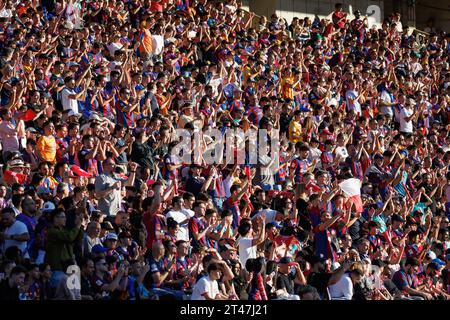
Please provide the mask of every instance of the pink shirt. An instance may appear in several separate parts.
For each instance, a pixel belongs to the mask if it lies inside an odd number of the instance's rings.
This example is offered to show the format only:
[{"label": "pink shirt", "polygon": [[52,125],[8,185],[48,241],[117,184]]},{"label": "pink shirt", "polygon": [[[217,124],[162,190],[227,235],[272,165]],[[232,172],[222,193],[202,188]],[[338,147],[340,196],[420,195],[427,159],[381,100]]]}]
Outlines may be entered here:
[{"label": "pink shirt", "polygon": [[0,138],[4,152],[7,151],[17,151],[19,148],[19,143],[17,135],[17,130],[15,126],[9,121],[2,121],[0,124]]}]

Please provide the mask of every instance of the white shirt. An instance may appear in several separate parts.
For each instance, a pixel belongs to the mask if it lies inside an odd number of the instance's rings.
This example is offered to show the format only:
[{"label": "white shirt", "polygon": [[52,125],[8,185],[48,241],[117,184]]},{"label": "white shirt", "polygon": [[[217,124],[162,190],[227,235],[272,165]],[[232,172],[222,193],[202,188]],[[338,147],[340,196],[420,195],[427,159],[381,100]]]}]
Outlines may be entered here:
[{"label": "white shirt", "polygon": [[322,152],[321,150],[317,148],[313,148],[311,147],[309,151],[308,161],[311,163],[315,160],[314,159],[319,163]]},{"label": "white shirt", "polygon": [[256,218],[265,214],[266,218],[266,224],[268,223],[272,223],[276,222],[275,218],[278,211],[270,209],[263,209],[265,210],[261,210],[252,217],[252,220]]},{"label": "white shirt", "polygon": [[350,97],[351,99],[355,99],[357,98],[359,94],[357,91],[353,90],[348,90],[346,93],[346,102],[348,110],[354,110],[356,114],[357,113],[361,114],[362,113],[361,106],[358,100],[354,100],[353,103],[350,101]]},{"label": "white shirt", "polygon": [[107,46],[107,47],[109,51],[111,56],[114,56],[115,52],[118,50],[122,49],[124,46],[123,44],[119,43],[112,43]]},{"label": "white shirt", "polygon": [[412,63],[411,68],[412,73],[415,75],[423,69],[422,65],[418,62],[414,62],[416,63]]},{"label": "white shirt", "polygon": [[349,156],[348,153],[348,152],[345,146],[341,147],[336,147],[335,152],[337,158],[338,156],[342,159],[344,160]]},{"label": "white shirt", "polygon": [[[4,231],[5,236],[13,236],[21,235],[29,232],[26,226],[23,222],[16,220],[10,227],[6,228],[5,233]],[[27,250],[27,241],[19,241],[8,239],[9,240],[4,240],[3,248],[3,252],[5,252],[9,247],[16,246],[21,250],[22,254],[25,254]]]},{"label": "white shirt", "polygon": [[156,55],[162,54],[160,53],[162,52],[164,45],[164,37],[160,35],[152,35],[152,44],[154,49],[153,54]]},{"label": "white shirt", "polygon": [[177,234],[177,241],[180,240],[189,241],[189,238],[188,223],[186,223],[182,225],[180,223],[194,216],[194,212],[191,210],[187,209],[183,209],[180,211],[172,210],[167,213],[166,218],[173,218],[176,222],[180,224],[179,227],[180,226],[179,230]]},{"label": "white shirt", "polygon": [[253,243],[253,238],[241,238],[240,237],[238,246],[239,250],[239,258],[242,265],[242,268],[245,268],[246,261],[251,258],[255,259],[257,256],[257,246],[253,246],[252,241]]},{"label": "white shirt", "polygon": [[218,284],[216,280],[211,280],[209,276],[210,275],[202,277],[196,284],[195,284],[191,298],[191,300],[206,300],[203,294],[208,293],[208,294],[210,298],[215,299],[216,295],[220,293],[219,291]]},{"label": "white shirt", "polygon": [[69,87],[65,87],[61,92],[61,100],[64,112],[66,110],[71,110],[76,113],[80,113],[78,111],[78,100],[69,98],[69,95],[74,95],[77,93],[72,89],[67,88]]},{"label": "white shirt", "polygon": [[[388,103],[392,103],[394,102],[391,95],[385,90],[384,89],[381,93],[380,99],[385,102]],[[384,115],[387,114],[392,116],[394,115],[393,110],[393,108],[389,106],[382,106],[380,109],[380,113]]]},{"label": "white shirt", "polygon": [[224,179],[223,180],[223,185],[225,192],[225,197],[227,198],[231,197],[231,193],[230,191],[231,187],[233,184],[233,180],[234,180],[230,174],[229,176]]},{"label": "white shirt", "polygon": [[353,284],[349,274],[346,274],[341,277],[341,279],[335,284],[328,287],[331,300],[351,300],[353,295]]},{"label": "white shirt", "polygon": [[10,9],[5,9],[5,8],[0,11],[0,18],[11,18],[12,16],[12,10]]},{"label": "white shirt", "polygon": [[409,133],[413,133],[413,124],[411,120],[409,121],[407,121],[403,118],[408,117],[410,117],[413,113],[411,109],[403,108],[400,113],[400,131],[402,132]]}]

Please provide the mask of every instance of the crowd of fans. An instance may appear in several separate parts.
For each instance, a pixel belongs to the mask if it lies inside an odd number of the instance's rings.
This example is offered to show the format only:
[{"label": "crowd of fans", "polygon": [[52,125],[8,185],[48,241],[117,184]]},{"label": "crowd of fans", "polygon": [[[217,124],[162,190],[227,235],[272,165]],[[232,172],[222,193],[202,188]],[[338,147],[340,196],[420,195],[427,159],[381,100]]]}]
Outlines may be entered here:
[{"label": "crowd of fans", "polygon": [[[0,1],[0,127],[2,178],[0,188],[0,300],[99,300],[185,299],[202,300],[342,299],[346,300],[449,299],[450,295],[450,120],[450,38],[444,31],[418,37],[401,24],[399,14],[392,14],[378,27],[370,27],[359,11],[350,17],[339,3],[329,19],[294,18],[290,24],[275,14],[268,19],[243,10],[240,1],[175,0]],[[264,158],[256,164],[207,164],[203,161],[185,164],[172,151],[179,141],[176,129],[205,133],[210,128],[279,131],[279,162]],[[341,182],[358,180],[362,186],[355,200],[341,190]],[[206,133],[201,144],[204,152],[215,146]]]}]

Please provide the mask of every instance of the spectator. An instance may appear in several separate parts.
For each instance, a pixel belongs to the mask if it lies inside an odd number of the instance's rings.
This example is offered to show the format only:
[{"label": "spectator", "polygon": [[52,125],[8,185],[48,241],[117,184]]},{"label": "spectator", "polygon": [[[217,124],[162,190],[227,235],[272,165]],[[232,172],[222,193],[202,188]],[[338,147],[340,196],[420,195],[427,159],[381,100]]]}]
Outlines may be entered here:
[{"label": "spectator", "polygon": [[2,251],[5,254],[7,250],[11,247],[16,246],[25,257],[28,256],[27,243],[30,239],[30,235],[28,232],[27,226],[22,222],[16,219],[14,211],[10,208],[4,208],[2,211],[2,224],[7,227],[1,235],[1,237],[3,242]]},{"label": "spectator", "polygon": [[221,275],[220,269],[218,265],[213,263],[208,266],[207,270],[208,274],[207,276],[201,278],[195,285],[191,299],[194,300],[226,300],[228,297],[220,292],[217,281]]},{"label": "spectator", "polygon": [[25,279],[27,272],[25,268],[21,266],[15,266],[11,271],[9,278],[3,279],[0,283],[0,292],[2,300],[9,301],[16,301],[20,300],[19,297],[19,288],[24,285]]}]

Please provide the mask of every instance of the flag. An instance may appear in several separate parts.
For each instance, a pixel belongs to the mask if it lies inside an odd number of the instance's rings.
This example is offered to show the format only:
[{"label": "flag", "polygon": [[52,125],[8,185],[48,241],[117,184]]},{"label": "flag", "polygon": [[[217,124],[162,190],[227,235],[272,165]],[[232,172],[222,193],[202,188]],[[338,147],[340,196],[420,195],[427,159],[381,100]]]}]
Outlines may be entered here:
[{"label": "flag", "polygon": [[246,192],[243,196],[244,200],[248,203],[248,206],[251,212],[255,211],[254,210],[254,208],[252,202],[251,202],[247,193]]},{"label": "flag", "polygon": [[36,118],[37,113],[32,109],[28,109],[25,114],[23,119],[21,120],[24,120],[26,122],[34,120],[35,116]]},{"label": "flag", "polygon": [[92,175],[79,167],[80,166],[74,165],[73,164],[70,168],[72,172],[81,177],[92,177]]},{"label": "flag", "polygon": [[361,182],[360,180],[355,178],[351,178],[344,181],[339,184],[339,185],[341,189],[347,197],[348,200],[347,205],[349,205],[354,204],[357,211],[358,212],[363,212],[363,206],[361,196]]},{"label": "flag", "polygon": [[287,248],[287,252],[293,256],[298,252],[301,250],[301,245],[297,238],[293,235],[292,236],[288,236],[278,235],[274,240],[277,246],[282,246],[280,245],[285,244]]},{"label": "flag", "polygon": [[248,192],[251,193],[252,193],[252,186],[251,171],[249,166],[247,166],[244,168],[244,172],[246,176],[248,179],[249,183]]},{"label": "flag", "polygon": [[225,193],[223,185],[222,175],[220,173],[215,181],[215,186],[218,198],[222,198],[225,197]]},{"label": "flag", "polygon": [[13,171],[9,170],[5,170],[4,173],[4,180],[8,185],[12,185],[13,183],[17,181],[18,183],[23,184],[25,183],[28,177],[27,175],[21,173],[17,173]]},{"label": "flag", "polygon": [[392,239],[391,234],[392,228],[393,227],[389,226],[386,231],[381,234],[381,235],[390,246],[392,243]]}]

